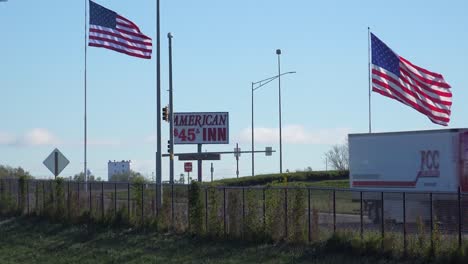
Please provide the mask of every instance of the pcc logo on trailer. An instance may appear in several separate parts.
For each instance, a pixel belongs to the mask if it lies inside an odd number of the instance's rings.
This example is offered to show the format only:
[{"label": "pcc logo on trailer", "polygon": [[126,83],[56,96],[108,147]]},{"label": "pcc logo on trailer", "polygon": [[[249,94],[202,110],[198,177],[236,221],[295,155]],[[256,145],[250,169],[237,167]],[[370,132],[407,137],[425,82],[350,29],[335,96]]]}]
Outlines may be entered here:
[{"label": "pcc logo on trailer", "polygon": [[420,170],[418,173],[418,178],[421,177],[438,177],[440,176],[439,163],[440,158],[439,157],[439,151],[437,150],[422,150],[424,151],[420,151],[421,156],[420,163]]}]

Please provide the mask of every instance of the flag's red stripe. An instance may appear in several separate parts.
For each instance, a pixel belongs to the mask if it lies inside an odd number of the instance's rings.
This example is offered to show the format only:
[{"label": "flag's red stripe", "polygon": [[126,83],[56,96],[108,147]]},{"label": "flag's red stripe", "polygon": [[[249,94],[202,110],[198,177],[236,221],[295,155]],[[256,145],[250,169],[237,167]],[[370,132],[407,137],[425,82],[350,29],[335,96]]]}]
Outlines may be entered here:
[{"label": "flag's red stripe", "polygon": [[[436,106],[431,105],[424,101],[420,99],[416,96],[414,96],[410,93],[406,93],[409,94],[411,96],[417,101],[416,104],[421,105],[430,110],[434,112],[437,112],[445,114],[450,115],[450,111],[449,109],[445,109],[434,107]],[[408,100],[410,100],[405,96],[395,89],[390,85],[383,82],[377,79],[373,79],[373,83],[379,84],[378,85],[391,90],[396,93],[397,93]]]},{"label": "flag's red stripe", "polygon": [[96,40],[93,39],[88,42],[91,44],[96,44],[108,46],[118,49],[125,50],[131,53],[138,54],[142,56],[146,56],[151,55],[151,52],[146,52],[140,51],[133,49],[129,49],[121,45],[107,42],[108,41],[104,41]]},{"label": "flag's red stripe", "polygon": [[124,49],[120,49],[110,46],[102,44],[90,43],[87,45],[97,47],[101,47],[116,51],[122,53],[132,56],[147,59],[151,59],[151,55],[146,56],[144,55],[133,53],[128,51]]},{"label": "flag's red stripe", "polygon": [[115,33],[107,31],[91,28],[90,27],[90,32],[98,33],[107,35],[116,37],[131,42],[151,47],[152,45],[152,43],[142,41],[133,39],[132,38],[128,38],[120,34]]},{"label": "flag's red stripe", "polygon": [[[414,88],[418,87],[427,91],[438,95],[439,96],[448,97],[452,97],[452,93],[448,90],[445,92],[438,90],[432,88],[423,83],[416,79],[412,78],[410,73],[404,69],[400,67],[400,75],[400,79],[406,83]],[[410,82],[410,80],[414,82],[417,86]]]},{"label": "flag's red stripe", "polygon": [[118,28],[114,29],[122,33],[123,33],[137,37],[145,39],[147,39],[151,40],[152,39],[142,34],[139,34],[134,32],[123,30],[122,28],[116,27]]},{"label": "flag's red stripe", "polygon": [[416,69],[424,73],[432,76],[438,78],[443,79],[443,76],[441,74],[429,71],[416,65],[415,65],[409,61],[404,58],[400,56],[399,58],[406,63],[410,65]]},{"label": "flag's red stripe", "polygon": [[130,25],[122,23],[118,21],[117,22],[117,26],[121,28],[124,28],[128,30],[132,30],[130,31],[138,34],[142,34],[141,33],[138,29],[133,27]]},{"label": "flag's red stripe", "polygon": [[[135,28],[138,32],[141,32],[139,28],[136,24],[129,20],[117,14],[117,18],[118,18],[126,22],[129,23],[127,24],[120,23],[121,24],[125,25],[125,26],[130,28],[131,27]],[[120,22],[117,21],[118,24]],[[129,26],[128,24],[130,24]]]},{"label": "flag's red stripe", "polygon": [[103,38],[94,36],[89,36],[89,39],[97,40],[99,41],[103,41],[111,43],[122,46],[129,49],[137,50],[143,52],[147,52],[151,53],[153,51],[150,49],[141,48],[134,46],[130,45],[125,43],[113,40],[107,38]]},{"label": "flag's red stripe", "polygon": [[377,87],[373,86],[373,87],[372,91],[376,92],[382,95],[390,98],[395,99],[413,108],[419,112],[427,116],[432,122],[446,126],[450,119],[448,118],[441,117],[435,116],[429,111],[420,106],[419,105],[412,102],[408,102],[404,97],[398,97],[400,98],[396,97],[398,96],[402,96],[397,94],[399,93],[391,91],[398,95],[397,96],[393,95],[389,93],[386,91],[381,90]]},{"label": "flag's red stripe", "polygon": [[[453,104],[452,103],[448,101],[444,101],[437,98],[434,98],[428,95],[416,87],[415,87],[410,84],[409,85],[415,90],[411,90],[406,87],[396,80],[390,76],[377,70],[373,69],[371,74],[377,75],[381,78],[385,79],[391,82],[395,85],[396,85],[409,94],[417,99],[419,99],[421,96],[431,101],[436,104],[441,104],[445,106],[450,106]],[[444,108],[449,110],[449,107]],[[443,109],[445,109],[441,107],[437,108]],[[423,102],[427,104],[427,103],[420,99]]]},{"label": "flag's red stripe", "polygon": [[[418,79],[424,83],[430,85],[439,86],[437,87],[446,88],[450,88],[450,86],[448,83],[431,80],[425,78],[408,70],[409,74],[408,75],[412,77],[414,79]],[[401,66],[405,67],[405,68],[407,67],[403,65],[405,64],[400,63],[400,68],[400,69],[402,68]]]},{"label": "flag's red stripe", "polygon": [[[446,109],[443,109],[435,107],[421,100],[416,96],[415,98],[413,95],[413,98],[417,101],[416,103],[411,101],[411,103],[414,103],[420,106],[422,106],[421,105],[427,109],[428,109],[433,112],[436,112],[444,114],[450,115],[450,110]],[[380,81],[381,80],[375,79],[373,79],[373,83],[379,84],[378,85],[388,89],[402,97],[403,97],[410,102],[410,99],[405,96],[395,89],[390,85]],[[412,94],[407,93],[410,95]]]}]

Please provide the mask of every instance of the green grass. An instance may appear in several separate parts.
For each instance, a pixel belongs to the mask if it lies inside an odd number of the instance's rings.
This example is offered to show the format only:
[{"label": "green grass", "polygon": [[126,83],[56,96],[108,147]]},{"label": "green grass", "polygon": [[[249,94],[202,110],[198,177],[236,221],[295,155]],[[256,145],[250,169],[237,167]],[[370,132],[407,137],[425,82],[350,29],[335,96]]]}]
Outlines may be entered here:
[{"label": "green grass", "polygon": [[327,180],[315,182],[310,182],[306,183],[306,186],[317,187],[339,188],[343,188],[344,189],[349,188],[349,179],[343,179],[339,180]]},{"label": "green grass", "polygon": [[232,186],[257,186],[277,183],[282,182],[286,179],[289,182],[312,182],[328,180],[347,179],[349,178],[349,171],[301,171],[299,172],[294,172],[279,174],[269,174],[250,176],[238,178],[234,178],[218,180],[213,183],[217,185]]},{"label": "green grass", "polygon": [[[0,263],[78,263],[82,264],[89,263],[328,263],[332,264],[337,263],[404,263],[406,262],[386,259],[378,256],[368,257],[333,252],[326,248],[323,243],[309,246],[295,246],[283,244],[257,244],[248,242],[230,241],[215,241],[172,234],[159,234],[153,231],[144,230],[120,229],[116,230],[93,228],[89,229],[84,226],[69,226],[61,224],[54,224],[38,219],[0,219]],[[405,263],[414,263],[412,260]]]}]

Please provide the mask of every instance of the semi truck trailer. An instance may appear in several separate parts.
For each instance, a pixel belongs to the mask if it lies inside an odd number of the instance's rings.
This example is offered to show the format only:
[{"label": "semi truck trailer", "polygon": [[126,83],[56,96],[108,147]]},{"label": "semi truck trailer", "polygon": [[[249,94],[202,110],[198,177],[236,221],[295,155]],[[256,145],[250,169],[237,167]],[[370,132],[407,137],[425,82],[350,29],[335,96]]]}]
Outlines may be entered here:
[{"label": "semi truck trailer", "polygon": [[[364,206],[371,219],[378,222],[384,213],[384,219],[392,219],[398,222],[403,222],[402,193],[411,193],[412,199],[405,199],[406,213],[406,220],[414,220],[420,218],[426,220],[431,217],[431,205],[434,214],[447,217],[447,221],[457,216],[458,208],[458,194],[468,194],[468,128],[452,129],[375,133],[348,134],[350,181],[350,188],[362,191],[379,191],[364,193]],[[428,197],[430,193],[434,193],[432,203]],[[382,194],[378,192],[385,192],[385,197],[382,202]]]}]

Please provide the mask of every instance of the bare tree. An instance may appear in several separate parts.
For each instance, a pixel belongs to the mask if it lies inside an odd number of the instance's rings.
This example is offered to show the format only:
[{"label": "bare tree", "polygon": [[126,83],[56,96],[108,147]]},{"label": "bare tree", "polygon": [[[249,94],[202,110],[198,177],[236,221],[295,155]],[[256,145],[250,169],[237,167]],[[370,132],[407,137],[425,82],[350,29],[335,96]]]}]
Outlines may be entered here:
[{"label": "bare tree", "polygon": [[329,151],[325,153],[326,162],[334,169],[337,170],[348,170],[349,168],[349,153],[348,144],[346,141],[346,143],[338,145],[334,145]]}]

